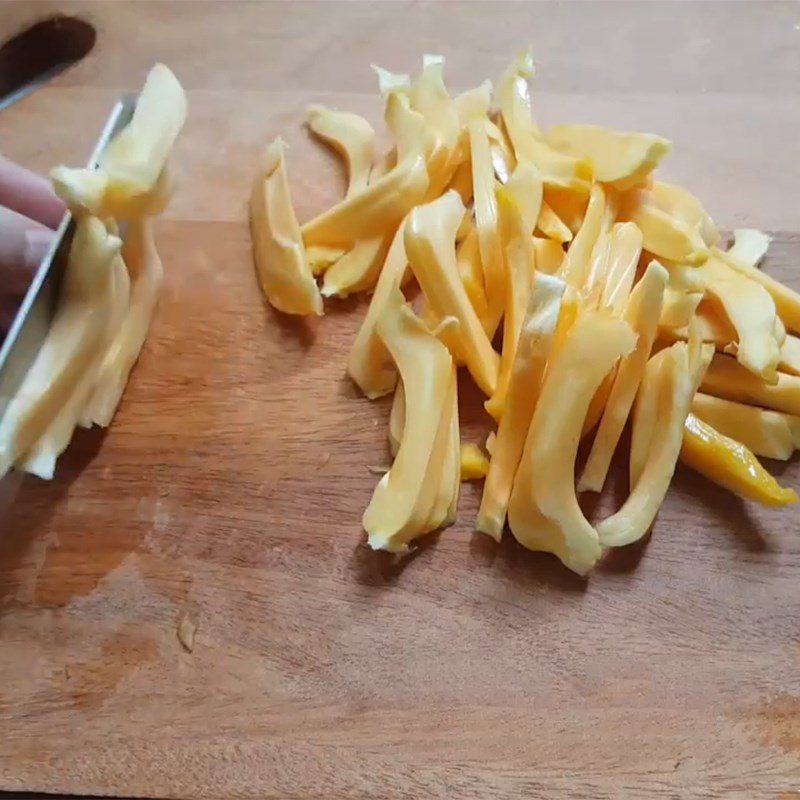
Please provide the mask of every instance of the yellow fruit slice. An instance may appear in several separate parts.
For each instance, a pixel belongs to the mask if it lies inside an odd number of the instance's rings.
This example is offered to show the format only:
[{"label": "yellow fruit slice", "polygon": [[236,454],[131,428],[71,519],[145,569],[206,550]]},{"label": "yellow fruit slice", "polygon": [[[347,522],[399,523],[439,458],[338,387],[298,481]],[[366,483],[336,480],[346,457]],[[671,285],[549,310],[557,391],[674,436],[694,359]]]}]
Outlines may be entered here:
[{"label": "yellow fruit slice", "polygon": [[357,292],[371,289],[375,286],[392,239],[391,235],[382,234],[359,242],[325,272],[321,292],[323,297],[337,296],[343,298]]},{"label": "yellow fruit slice", "polygon": [[462,481],[478,480],[483,478],[487,475],[489,467],[489,461],[485,455],[478,446],[472,443],[463,443],[460,448],[460,472]]},{"label": "yellow fruit slice", "polygon": [[307,260],[299,226],[291,201],[285,163],[285,143],[277,138],[265,151],[261,172],[254,183],[250,206],[250,217],[255,263],[262,290],[271,304],[285,313],[304,315],[323,313],[322,299]]},{"label": "yellow fruit slice", "polygon": [[578,316],[555,360],[549,365],[527,437],[523,454],[514,484],[508,511],[509,524],[516,539],[527,548],[555,553],[568,568],[580,574],[588,572],[600,557],[601,551],[598,535],[584,516],[578,504],[574,488],[575,459],[585,416],[595,392],[618,358],[627,356],[633,349],[636,337],[627,323],[604,312],[590,310]]},{"label": "yellow fruit slice", "polygon": [[651,134],[624,132],[596,125],[555,125],[550,130],[546,139],[554,148],[578,159],[584,159],[590,162],[594,179],[600,182],[611,184],[620,189],[627,189],[642,182],[658,165],[672,147],[670,141]]},{"label": "yellow fruit slice", "polygon": [[453,316],[459,323],[458,331],[446,337],[448,344],[463,360],[481,390],[491,397],[496,388],[500,362],[470,301],[459,274],[454,251],[455,236],[464,213],[464,207],[456,192],[450,191],[435,201],[415,208],[410,214],[405,226],[404,243],[409,263],[436,317],[441,320]]},{"label": "yellow fruit slice", "polygon": [[742,444],[722,434],[690,413],[686,421],[681,452],[681,460],[695,470],[734,494],[770,506],[782,506],[797,502],[798,498],[794,490],[782,487],[761,465],[753,454]]},{"label": "yellow fruit slice", "polygon": [[308,127],[314,134],[331,147],[345,159],[348,170],[348,185],[345,197],[350,196],[366,188],[372,166],[375,135],[373,128],[364,118],[356,114],[336,111],[319,106],[310,108],[307,115]]},{"label": "yellow fruit slice", "polygon": [[633,223],[618,223],[613,226],[610,235],[608,265],[599,307],[610,309],[615,315],[621,315],[628,302],[642,250],[642,233]]},{"label": "yellow fruit slice", "polygon": [[567,284],[581,291],[589,274],[591,252],[602,229],[606,205],[606,196],[603,187],[596,184],[592,188],[588,205],[581,228],[576,235],[567,252],[562,267],[562,275]]},{"label": "yellow fruit slice", "polygon": [[541,274],[536,275],[525,320],[521,330],[508,388],[505,410],[491,446],[486,442],[491,458],[476,526],[478,530],[500,541],[514,479],[537,402],[547,362],[549,358],[561,309],[562,299],[566,286],[560,278]]}]

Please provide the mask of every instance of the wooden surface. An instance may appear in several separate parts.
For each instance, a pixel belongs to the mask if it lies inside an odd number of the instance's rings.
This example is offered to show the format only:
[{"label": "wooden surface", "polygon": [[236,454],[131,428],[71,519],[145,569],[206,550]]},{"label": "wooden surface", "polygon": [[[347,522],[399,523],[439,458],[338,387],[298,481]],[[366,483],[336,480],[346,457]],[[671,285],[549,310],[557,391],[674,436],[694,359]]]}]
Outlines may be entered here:
[{"label": "wooden surface", "polygon": [[[259,147],[279,133],[289,141],[294,198],[302,219],[333,201],[343,185],[337,164],[309,142],[299,123],[306,104],[319,101],[364,113],[378,125],[382,111],[368,63],[412,71],[423,52],[442,52],[454,89],[497,76],[514,51],[531,41],[540,66],[535,99],[542,121],[593,121],[656,131],[676,142],[662,173],[698,192],[722,228],[759,225],[776,234],[767,269],[800,289],[800,6],[792,3],[312,3],[65,3],[98,25],[98,49],[83,63],[0,115],[0,149],[33,168],[83,161],[116,95],[137,87],[155,59],[170,63],[189,90],[190,119],[175,156],[181,188],[157,233],[168,276],[156,321],[111,432],[79,435],[52,482],[9,480],[0,489],[0,788],[169,797],[336,798],[799,798],[800,785],[800,523],[797,510],[769,511],[742,503],[681,468],[647,547],[621,553],[583,583],[546,555],[526,553],[508,535],[499,547],[471,532],[480,487],[465,487],[458,523],[398,567],[366,550],[358,521],[377,479],[367,466],[384,464],[387,404],[361,400],[343,374],[346,353],[365,306],[361,302],[330,303],[320,324],[294,325],[274,315],[260,300],[250,256],[244,206]],[[3,34],[55,5],[5,2],[0,7]],[[475,394],[465,383],[461,404],[466,437],[477,440],[487,428]],[[184,614],[199,624],[193,653],[183,650],[175,632]],[[787,483],[800,489],[800,467],[775,465]]]}]

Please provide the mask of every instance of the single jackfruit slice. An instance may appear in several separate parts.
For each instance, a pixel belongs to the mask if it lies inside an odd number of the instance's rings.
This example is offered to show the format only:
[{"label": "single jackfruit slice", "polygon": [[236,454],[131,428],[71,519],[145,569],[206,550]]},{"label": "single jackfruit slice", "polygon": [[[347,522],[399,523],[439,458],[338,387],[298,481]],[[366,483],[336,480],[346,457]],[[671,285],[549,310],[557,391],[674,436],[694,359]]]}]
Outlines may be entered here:
[{"label": "single jackfruit slice", "polygon": [[130,280],[129,303],[124,319],[115,334],[100,366],[93,393],[82,415],[81,424],[86,425],[93,423],[103,427],[109,426],[118,406],[131,372],[144,345],[156,306],[163,277],[163,267],[155,245],[152,222],[146,219],[131,221],[128,225],[121,253]]},{"label": "single jackfruit slice", "polygon": [[321,274],[334,264],[348,252],[347,248],[342,247],[318,245],[314,245],[306,249],[306,259],[314,275],[316,276]]},{"label": "single jackfruit slice", "polygon": [[768,506],[782,506],[797,502],[798,498],[794,490],[782,487],[762,466],[751,451],[743,444],[723,434],[690,413],[685,424],[681,454],[681,460],[693,469],[733,493]]},{"label": "single jackfruit slice", "polygon": [[777,368],[779,357],[779,347],[774,335],[776,312],[774,301],[763,287],[730,268],[721,260],[711,256],[702,266],[696,268],[704,282],[706,295],[727,319],[736,331],[736,342],[734,348],[738,362],[769,383],[774,383],[777,378]]},{"label": "single jackfruit slice", "polygon": [[693,396],[713,353],[713,348],[706,345],[700,346],[698,337],[694,336],[689,344],[679,342],[669,348],[660,369],[656,373],[658,379],[655,391],[657,408],[657,422],[652,430],[647,455],[638,477],[627,500],[617,512],[597,525],[597,535],[604,546],[624,546],[640,540],[651,527],[671,481],[680,452],[684,426]]},{"label": "single jackfruit slice", "polygon": [[507,183],[518,163],[512,147],[504,128],[497,125],[489,119],[485,119],[484,123],[490,143],[492,162],[497,180],[502,184]]},{"label": "single jackfruit slice", "polygon": [[459,273],[470,301],[484,328],[488,332],[490,325],[488,317],[488,303],[484,283],[477,230],[473,228],[463,241],[458,246],[456,252],[456,260]]},{"label": "single jackfruit slice", "polygon": [[455,236],[465,210],[457,193],[450,191],[437,200],[414,208],[405,225],[404,243],[408,261],[421,288],[436,317],[441,320],[452,316],[460,323],[457,333],[448,335],[446,340],[453,351],[461,357],[481,390],[490,396],[496,389],[499,367],[499,359],[470,301],[459,274],[454,249]]},{"label": "single jackfruit slice", "polygon": [[544,194],[544,199],[562,222],[569,228],[570,232],[574,235],[580,230],[586,213],[590,195],[584,192],[578,192],[550,187],[546,187]]},{"label": "single jackfruit slice", "polygon": [[[421,155],[427,159],[431,157],[437,145],[437,138],[435,133],[430,127],[421,113],[411,108],[410,98],[402,94],[392,93],[387,97],[384,115],[385,122],[394,139],[396,164],[404,162],[408,159]],[[373,176],[370,182],[374,182],[382,176]]]},{"label": "single jackfruit slice", "polygon": [[455,97],[454,103],[460,127],[465,128],[474,120],[482,120],[488,117],[492,99],[492,81],[486,80],[478,86],[463,92]]},{"label": "single jackfruit slice", "polygon": [[398,229],[390,246],[368,309],[350,352],[347,369],[350,376],[369,399],[374,399],[389,393],[394,389],[397,377],[397,372],[391,359],[376,330],[377,322],[395,290],[399,290],[408,264],[405,251],[404,238],[405,220]]},{"label": "single jackfruit slice", "polygon": [[781,347],[780,354],[779,369],[783,372],[793,375],[800,376],[800,338],[791,335],[787,335]]},{"label": "single jackfruit slice", "polygon": [[527,160],[539,170],[545,183],[552,186],[588,192],[592,175],[590,163],[586,160],[565,155],[549,145],[533,121],[528,80],[533,75],[533,61],[530,51],[524,51],[517,56],[498,81],[496,96],[503,122],[512,144],[517,160]]},{"label": "single jackfruit slice", "polygon": [[350,245],[354,242],[380,234],[384,234],[398,224],[408,211],[423,199],[428,189],[428,174],[424,155],[410,155],[387,173],[362,191],[345,198],[315,218],[302,225],[302,235],[305,245]]},{"label": "single jackfruit slice", "polygon": [[637,336],[636,346],[631,354],[621,362],[618,368],[593,445],[578,486],[579,491],[601,491],[615,450],[628,417],[650,356],[656,333],[668,273],[658,262],[652,261],[641,279],[633,289],[623,316]]},{"label": "single jackfruit slice", "polygon": [[703,292],[688,292],[682,289],[678,289],[668,286],[665,291],[660,320],[661,334],[671,339],[682,338],[684,333],[695,316],[698,308],[703,299]]},{"label": "single jackfruit slice", "polygon": [[337,296],[343,298],[360,291],[370,290],[375,286],[393,236],[382,234],[371,238],[360,241],[325,272],[321,292],[324,297]]},{"label": "single jackfruit slice", "polygon": [[453,378],[453,363],[449,351],[426,327],[405,303],[401,293],[395,290],[377,322],[377,330],[393,359],[402,378],[405,411],[401,441],[392,467],[380,480],[362,518],[371,548],[406,553],[410,541],[425,533],[439,487],[451,429],[452,394],[455,390]]},{"label": "single jackfruit slice", "polygon": [[757,267],[765,256],[773,238],[758,229],[735,229],[734,234],[734,243],[725,253],[739,263],[752,267]]},{"label": "single jackfruit slice", "polygon": [[119,211],[128,203],[136,204],[139,198],[152,192],[164,170],[169,155],[186,118],[187,104],[185,92],[173,73],[164,64],[156,64],[149,72],[130,122],[109,143],[99,158],[99,169],[109,177],[105,191],[104,206]]},{"label": "single jackfruit slice", "polygon": [[646,364],[644,374],[636,396],[633,411],[631,431],[631,442],[629,466],[629,484],[632,491],[636,486],[646,463],[657,423],[660,409],[660,392],[663,381],[661,375],[667,361],[673,357],[671,349],[665,348],[653,355]]},{"label": "single jackfruit slice", "polygon": [[633,223],[617,223],[611,228],[607,270],[599,306],[610,309],[615,315],[621,315],[627,304],[629,299],[642,249],[642,233]]},{"label": "single jackfruit slice", "polygon": [[376,75],[378,80],[378,84],[381,95],[385,97],[394,92],[406,93],[411,84],[410,76],[407,74],[393,72],[375,64],[370,64],[371,68]]},{"label": "single jackfruit slice", "polygon": [[489,339],[493,337],[502,316],[505,300],[505,285],[503,257],[494,175],[488,138],[485,127],[479,120],[469,124],[469,136],[473,181],[474,210],[488,307],[487,315]]},{"label": "single jackfruit slice", "polygon": [[773,298],[779,316],[786,327],[791,331],[800,333],[800,294],[785,286],[774,278],[757,268],[758,264],[765,255],[771,239],[765,233],[752,229],[740,229],[735,231],[735,243],[723,256],[730,267],[764,287]]},{"label": "single jackfruit slice", "polygon": [[780,411],[795,416],[800,415],[800,377],[779,373],[777,383],[773,385],[768,384],[728,356],[717,354],[709,368],[701,387],[706,393],[727,399]]},{"label": "single jackfruit slice", "polygon": [[506,284],[504,294],[506,299],[503,320],[503,342],[497,388],[494,394],[484,404],[487,412],[497,421],[502,415],[521,328],[528,308],[535,275],[535,253],[532,239],[516,203],[504,186],[497,194],[500,211],[500,220],[504,247]]},{"label": "single jackfruit slice", "polygon": [[708,256],[708,248],[697,227],[671,215],[659,207],[652,191],[645,189],[636,189],[624,193],[620,207],[620,220],[636,223],[643,235],[643,248],[657,257],[688,264],[701,264]]},{"label": "single jackfruit slice", "polygon": [[331,147],[345,159],[348,171],[348,185],[345,197],[350,196],[366,188],[372,166],[375,135],[373,128],[362,116],[347,112],[339,112],[319,106],[310,108],[307,117],[308,127],[314,134]]},{"label": "single jackfruit slice", "polygon": [[43,436],[97,357],[103,350],[106,342],[111,308],[110,300],[113,275],[112,264],[120,250],[121,240],[107,232],[105,225],[95,217],[87,216],[78,221],[71,246],[58,308],[44,342],[16,392],[9,402],[0,424],[0,478]]},{"label": "single jackfruit slice", "polygon": [[571,231],[544,199],[541,205],[540,214],[537,224],[538,231],[546,238],[561,244],[572,241],[573,236]]},{"label": "single jackfruit slice", "polygon": [[636,337],[627,323],[604,312],[589,310],[578,316],[560,351],[549,364],[515,480],[508,511],[509,524],[516,539],[527,548],[555,553],[567,567],[580,574],[588,572],[600,557],[601,549],[597,534],[580,509],[574,490],[575,459],[585,416],[595,392],[618,358],[627,356],[633,349]]},{"label": "single jackfruit slice", "polygon": [[565,255],[563,248],[559,242],[550,239],[546,239],[538,236],[534,236],[533,240],[536,270],[549,275],[555,275],[560,271]]},{"label": "single jackfruit slice", "polygon": [[387,434],[389,449],[392,458],[395,458],[401,442],[405,421],[405,396],[402,384],[402,380],[398,375],[397,384],[393,396],[392,405],[390,411],[389,422]]},{"label": "single jackfruit slice", "polygon": [[697,230],[705,243],[709,247],[715,246],[720,238],[719,232],[714,222],[699,200],[684,188],[658,181],[654,181],[650,190],[652,198],[657,207],[669,215],[683,222],[691,228]]},{"label": "single jackfruit slice", "polygon": [[483,478],[487,475],[489,468],[489,460],[477,445],[473,443],[462,443],[460,449],[460,459],[461,481],[479,480]]},{"label": "single jackfruit slice", "polygon": [[606,205],[606,195],[602,186],[596,184],[592,188],[589,201],[582,225],[566,253],[561,273],[567,284],[581,291],[589,274],[591,252],[603,227]]},{"label": "single jackfruit slice", "polygon": [[797,446],[795,432],[800,424],[800,418],[715,397],[699,392],[693,400],[691,410],[699,419],[715,428],[718,432],[739,442],[758,456],[785,461],[790,458]]},{"label": "single jackfruit slice", "polygon": [[[543,197],[543,187],[541,176],[536,168],[525,161],[519,162],[503,187],[507,196],[513,200],[517,207],[525,234],[530,237],[536,226],[540,216]],[[553,243],[558,248],[558,243]],[[563,259],[563,248],[561,254]]]},{"label": "single jackfruit slice", "polygon": [[444,59],[440,56],[435,56],[423,61],[423,68],[417,80],[412,83],[409,92],[412,108],[421,113],[428,123],[436,132],[441,144],[449,150],[454,149],[459,137],[460,125],[458,110],[445,85],[443,75]]},{"label": "single jackfruit slice", "polygon": [[285,163],[285,143],[277,138],[266,150],[261,171],[254,182],[250,206],[250,220],[255,262],[262,290],[271,304],[283,312],[302,315],[323,313],[322,299],[307,260],[299,225],[292,205]]},{"label": "single jackfruit slice", "polygon": [[476,525],[477,529],[499,540],[505,523],[506,513],[514,479],[537,402],[560,314],[565,285],[560,278],[539,273],[535,278],[525,319],[523,323],[509,381],[505,408],[496,435],[491,445],[487,439],[487,450],[492,454]]},{"label": "single jackfruit slice", "polygon": [[553,126],[546,137],[549,144],[558,150],[576,158],[588,160],[591,164],[593,176],[596,181],[611,184],[620,189],[626,189],[641,183],[658,165],[673,145],[667,140],[651,134],[624,132],[596,125],[573,124]]}]

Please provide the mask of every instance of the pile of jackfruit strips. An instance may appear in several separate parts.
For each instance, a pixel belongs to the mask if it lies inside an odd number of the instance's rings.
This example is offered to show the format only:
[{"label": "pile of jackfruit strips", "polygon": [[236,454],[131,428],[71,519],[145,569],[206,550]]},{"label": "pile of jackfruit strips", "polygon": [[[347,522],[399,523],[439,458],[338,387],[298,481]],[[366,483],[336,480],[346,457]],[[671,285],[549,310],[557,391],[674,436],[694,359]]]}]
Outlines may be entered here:
[{"label": "pile of jackfruit strips", "polygon": [[[738,231],[732,248],[721,249],[719,232],[700,202],[685,189],[657,181],[652,174],[672,145],[661,137],[585,125],[558,125],[545,134],[533,121],[529,88],[533,67],[530,54],[523,52],[500,78],[451,98],[443,81],[443,58],[427,55],[415,80],[375,67],[394,147],[375,161],[373,128],[358,115],[321,108],[309,110],[309,130],[345,158],[350,179],[344,199],[301,227],[290,201],[283,142],[269,145],[251,199],[251,223],[257,271],[266,296],[277,309],[294,314],[322,314],[324,297],[371,291],[371,302],[348,358],[347,372],[369,399],[395,392],[388,429],[394,463],[378,483],[362,520],[372,548],[405,553],[414,539],[454,522],[461,478],[486,475],[476,529],[499,540],[505,525],[525,548],[553,553],[572,571],[587,574],[607,548],[632,544],[649,532],[679,460],[738,495],[772,506],[796,502],[795,491],[781,487],[755,457],[787,459],[800,444],[800,340],[786,331],[800,332],[800,296],[757,269],[770,240],[757,230]],[[600,492],[629,417],[631,421],[630,494],[617,512],[593,526],[582,513],[575,492]],[[474,446],[460,443],[456,369],[463,365],[486,396],[485,408],[498,425],[487,441],[488,459]],[[594,437],[586,463],[576,477],[576,458],[583,437]],[[414,281],[420,287],[415,310],[402,293]]]},{"label": "pile of jackfruit strips", "polygon": [[109,426],[148,332],[162,280],[162,265],[153,240],[152,218],[164,209],[171,193],[166,161],[186,118],[186,95],[173,73],[160,63],[150,71],[130,122],[107,144],[96,169],[54,168],[51,173],[54,187],[76,222],[55,313],[47,336],[0,421],[0,479],[12,468],[48,479],[53,477],[57,458],[67,448],[76,427]]}]

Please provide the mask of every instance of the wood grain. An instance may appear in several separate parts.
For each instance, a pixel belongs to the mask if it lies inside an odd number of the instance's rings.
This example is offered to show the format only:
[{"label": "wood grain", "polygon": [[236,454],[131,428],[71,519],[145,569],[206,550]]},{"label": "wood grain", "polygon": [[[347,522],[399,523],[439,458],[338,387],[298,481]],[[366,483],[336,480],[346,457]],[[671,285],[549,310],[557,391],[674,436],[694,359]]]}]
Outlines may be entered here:
[{"label": "wood grain", "polygon": [[[457,524],[400,565],[366,550],[358,521],[376,480],[367,466],[386,463],[386,402],[366,403],[343,376],[346,354],[364,307],[362,300],[328,304],[326,318],[310,324],[285,321],[263,305],[253,274],[245,216],[246,196],[260,147],[279,132],[291,143],[289,172],[302,219],[336,199],[343,182],[337,163],[311,143],[298,123],[307,104],[318,101],[362,112],[378,125],[382,111],[368,63],[411,71],[423,52],[443,52],[453,87],[463,88],[498,74],[514,50],[532,41],[540,64],[536,112],[546,121],[596,121],[656,131],[676,141],[664,174],[698,192],[722,227],[763,226],[777,235],[766,269],[800,289],[800,137],[800,12],[794,3],[610,2],[589,3],[193,2],[2,3],[0,29],[4,34],[52,8],[79,12],[98,25],[98,47],[89,59],[0,115],[2,152],[34,168],[83,161],[115,96],[137,86],[155,59],[171,64],[189,89],[191,116],[175,157],[182,188],[157,231],[168,277],[157,317],[111,432],[79,434],[51,484],[12,478],[0,486],[0,789],[190,798],[731,798],[794,797],[800,785],[800,525],[796,510],[766,510],[738,501],[681,467],[647,546],[615,554],[587,583],[566,572],[553,557],[524,552],[509,536],[498,546],[471,532],[480,486],[465,486]],[[476,392],[461,381],[464,437],[478,441],[488,428]],[[199,625],[192,653],[180,646],[176,628],[186,613]],[[797,462],[774,466],[788,484],[800,487]],[[593,511],[606,513],[624,487],[618,486]]]}]

